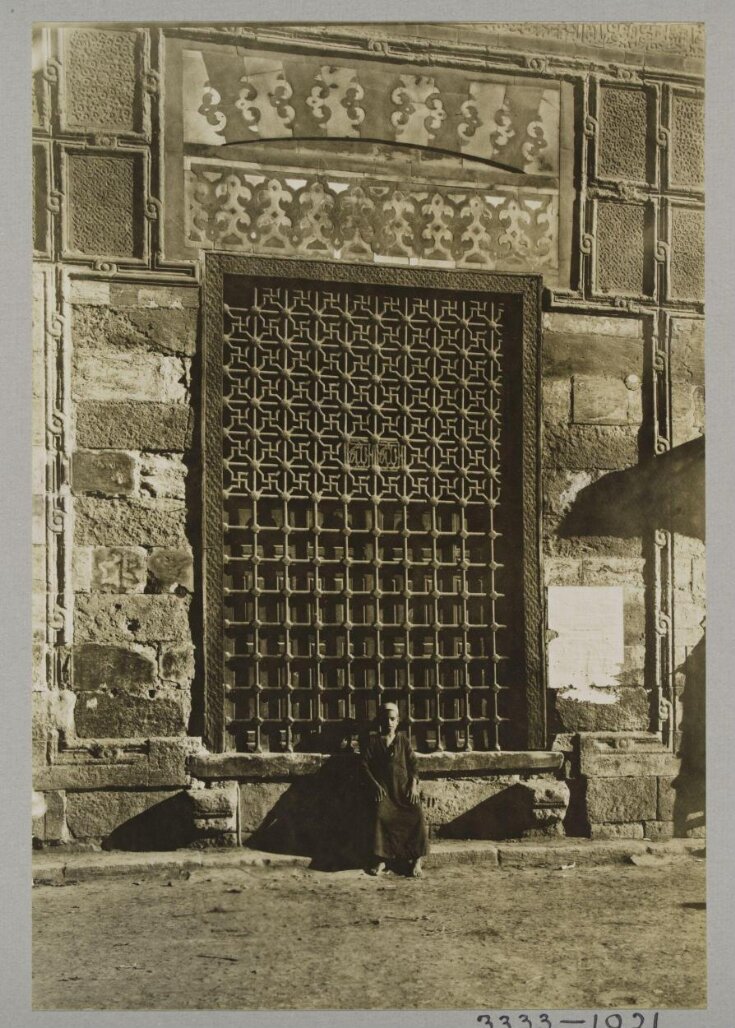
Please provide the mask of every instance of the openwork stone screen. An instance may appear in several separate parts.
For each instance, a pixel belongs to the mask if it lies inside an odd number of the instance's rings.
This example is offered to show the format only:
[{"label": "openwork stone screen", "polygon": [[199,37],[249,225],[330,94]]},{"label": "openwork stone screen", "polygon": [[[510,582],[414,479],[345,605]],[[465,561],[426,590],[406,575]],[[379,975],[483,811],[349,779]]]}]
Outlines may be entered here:
[{"label": "openwork stone screen", "polygon": [[522,305],[518,295],[418,287],[393,283],[228,276],[223,278],[221,452],[223,467],[223,671],[226,747],[256,751],[322,748],[333,734],[346,733],[374,718],[380,700],[397,700],[415,745],[422,750],[502,749],[526,745],[522,477]]}]

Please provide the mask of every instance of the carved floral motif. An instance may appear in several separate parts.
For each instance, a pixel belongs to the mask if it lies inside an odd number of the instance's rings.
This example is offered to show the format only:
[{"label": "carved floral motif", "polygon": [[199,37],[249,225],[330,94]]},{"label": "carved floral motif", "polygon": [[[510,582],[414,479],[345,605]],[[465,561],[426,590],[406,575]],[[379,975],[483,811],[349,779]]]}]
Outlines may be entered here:
[{"label": "carved floral motif", "polygon": [[239,80],[242,84],[235,106],[241,113],[247,127],[263,138],[268,138],[291,135],[295,117],[295,109],[286,102],[293,96],[293,90],[285,75],[281,62],[258,58],[249,58],[245,60],[246,74]]},{"label": "carved floral motif", "polygon": [[529,187],[466,188],[433,186],[429,191],[425,183],[308,173],[297,180],[278,168],[190,160],[187,180],[188,238],[193,245],[261,253],[316,255],[333,259],[390,260],[405,263],[416,259],[450,265],[533,271],[558,267],[558,193]]},{"label": "carved floral motif", "polygon": [[322,66],[316,78],[316,83],[306,101],[316,119],[330,137],[359,137],[359,127],[365,117],[365,111],[358,103],[364,98],[364,91],[357,78],[357,74],[354,69],[329,66]]},{"label": "carved floral motif", "polygon": [[391,122],[394,127],[396,139],[402,142],[424,145],[429,144],[440,128],[446,114],[434,78],[421,76],[399,75],[400,83],[391,93],[391,99],[398,108],[391,116]]}]

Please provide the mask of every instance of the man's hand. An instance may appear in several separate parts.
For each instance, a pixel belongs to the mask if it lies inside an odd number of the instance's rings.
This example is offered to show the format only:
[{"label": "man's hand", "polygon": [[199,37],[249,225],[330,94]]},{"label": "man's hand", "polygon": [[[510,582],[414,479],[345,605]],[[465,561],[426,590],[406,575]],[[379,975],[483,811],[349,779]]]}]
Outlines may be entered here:
[{"label": "man's hand", "polygon": [[374,800],[377,805],[385,798],[386,794],[386,790],[381,786],[376,784],[374,791]]},{"label": "man's hand", "polygon": [[416,804],[420,802],[419,788],[419,784],[417,780],[412,779],[410,783],[409,790],[409,799],[411,803]]}]

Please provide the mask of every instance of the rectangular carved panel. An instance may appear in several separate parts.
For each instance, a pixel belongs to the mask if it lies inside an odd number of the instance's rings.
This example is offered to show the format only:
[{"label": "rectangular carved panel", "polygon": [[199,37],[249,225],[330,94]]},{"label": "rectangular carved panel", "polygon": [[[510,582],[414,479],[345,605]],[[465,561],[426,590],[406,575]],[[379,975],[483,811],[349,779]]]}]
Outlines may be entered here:
[{"label": "rectangular carved panel", "polygon": [[670,241],[671,251],[669,288],[671,298],[685,300],[700,300],[704,298],[704,210],[681,207],[671,207],[671,232]]},{"label": "rectangular carved panel", "polygon": [[337,67],[319,55],[249,49],[236,53],[229,47],[199,49],[192,40],[181,52],[181,83],[184,144],[219,145],[276,138],[379,139],[476,155],[528,174],[556,176],[559,172],[560,83],[555,81],[471,73],[445,66],[427,69],[418,74],[416,67],[344,57]]},{"label": "rectangular carved panel", "polygon": [[647,179],[648,97],[644,90],[603,87],[601,91],[598,155],[598,175],[603,178],[620,179],[644,183]]},{"label": "rectangular carved panel", "polygon": [[559,267],[558,234],[558,190],[530,187],[461,188],[343,174],[317,175],[309,172],[293,176],[274,168],[191,160],[187,180],[187,234],[190,244],[251,252],[368,261],[384,258],[405,261],[419,259],[466,267],[528,271],[553,271]]},{"label": "rectangular carved panel", "polygon": [[597,232],[596,237],[596,291],[603,293],[620,293],[626,295],[649,295],[652,291],[652,270],[650,266],[650,256],[646,245],[647,215],[646,207],[642,204],[628,204],[609,201],[598,201],[596,211]]},{"label": "rectangular carved panel", "polygon": [[66,216],[66,244],[71,253],[104,257],[137,258],[143,256],[143,237],[144,227],[142,215],[143,174],[142,158],[138,155],[118,154],[107,152],[103,154],[71,152],[66,155],[67,189]]},{"label": "rectangular carved panel", "polygon": [[670,186],[677,188],[702,188],[704,183],[704,102],[702,98],[683,94],[674,93],[672,97],[671,118],[671,157]]},{"label": "rectangular carved panel", "polygon": [[[207,352],[207,425],[220,402],[220,442],[208,435],[207,462],[224,462],[207,472],[208,486],[222,480],[221,517],[214,515],[217,498],[207,491],[212,530],[221,534],[224,597],[222,674],[229,745],[248,750],[319,749],[372,718],[381,699],[397,700],[419,749],[513,749],[526,744],[529,675],[524,646],[526,628],[524,560],[534,561],[523,533],[534,504],[524,484],[524,466],[535,465],[536,413],[524,408],[525,354],[524,309],[510,276],[502,280],[512,291],[479,292],[470,280],[460,290],[401,285],[377,269],[374,281],[225,276],[222,357]],[[207,573],[210,611],[218,581]],[[208,659],[208,675],[218,661],[216,646]]]},{"label": "rectangular carved panel", "polygon": [[64,128],[79,131],[131,132],[139,130],[141,124],[139,66],[139,35],[138,31],[106,30],[90,27],[81,27],[66,30],[64,36],[64,101],[61,120]]}]

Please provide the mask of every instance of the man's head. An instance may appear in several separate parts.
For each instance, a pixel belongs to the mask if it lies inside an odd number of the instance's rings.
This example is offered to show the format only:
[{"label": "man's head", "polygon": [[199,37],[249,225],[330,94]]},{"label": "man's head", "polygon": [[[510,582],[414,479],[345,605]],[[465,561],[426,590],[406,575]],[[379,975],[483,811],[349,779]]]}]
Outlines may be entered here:
[{"label": "man's head", "polygon": [[378,721],[382,730],[386,731],[395,730],[399,722],[399,710],[397,704],[391,702],[381,703],[378,713]]}]

